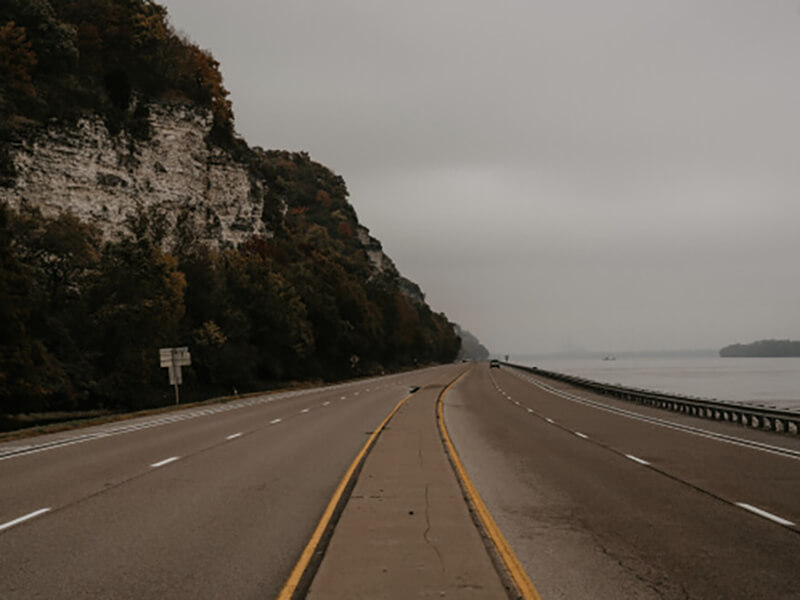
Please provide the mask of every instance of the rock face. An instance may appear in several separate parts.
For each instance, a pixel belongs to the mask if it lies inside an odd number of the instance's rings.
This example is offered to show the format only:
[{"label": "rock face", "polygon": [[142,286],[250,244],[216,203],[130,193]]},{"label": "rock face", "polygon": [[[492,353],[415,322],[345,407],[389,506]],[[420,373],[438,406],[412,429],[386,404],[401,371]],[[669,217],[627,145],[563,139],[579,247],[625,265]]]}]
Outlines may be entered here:
[{"label": "rock face", "polygon": [[201,241],[215,247],[235,246],[254,234],[270,235],[263,222],[265,184],[249,172],[247,165],[236,161],[225,151],[207,144],[206,139],[212,125],[212,116],[208,110],[184,104],[151,104],[147,107],[150,135],[146,141],[139,141],[124,132],[112,136],[100,117],[84,118],[72,127],[50,126],[17,143],[11,152],[16,174],[14,186],[0,189],[0,199],[16,209],[37,208],[46,216],[67,212],[98,226],[107,238],[115,237],[125,230],[128,218],[142,211],[163,219],[169,230],[173,230],[180,219]]},{"label": "rock face", "polygon": [[370,261],[376,273],[385,273],[383,272],[398,273],[394,263],[384,252],[380,241],[369,234],[369,230],[365,227],[360,225],[357,228],[357,234],[359,241],[364,248]]}]

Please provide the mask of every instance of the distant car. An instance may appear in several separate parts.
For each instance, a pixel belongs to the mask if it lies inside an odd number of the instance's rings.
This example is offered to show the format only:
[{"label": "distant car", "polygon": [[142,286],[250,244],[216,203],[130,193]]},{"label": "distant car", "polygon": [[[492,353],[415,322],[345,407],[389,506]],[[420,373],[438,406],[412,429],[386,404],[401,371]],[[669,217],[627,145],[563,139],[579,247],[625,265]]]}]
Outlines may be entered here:
[{"label": "distant car", "polygon": [[493,359],[490,362],[489,367],[492,368],[499,368],[500,366],[499,360]]}]

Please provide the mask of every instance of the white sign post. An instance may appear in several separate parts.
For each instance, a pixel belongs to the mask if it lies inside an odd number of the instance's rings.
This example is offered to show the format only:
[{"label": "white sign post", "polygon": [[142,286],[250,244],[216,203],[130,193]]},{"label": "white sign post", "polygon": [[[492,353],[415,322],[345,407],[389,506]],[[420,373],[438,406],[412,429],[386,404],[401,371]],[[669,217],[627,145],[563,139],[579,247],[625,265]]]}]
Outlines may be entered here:
[{"label": "white sign post", "polygon": [[169,380],[170,384],[174,386],[176,406],[179,402],[179,387],[182,383],[182,374],[181,367],[191,365],[191,358],[188,347],[179,347],[175,348],[163,348],[159,349],[160,363],[161,368],[168,368]]}]

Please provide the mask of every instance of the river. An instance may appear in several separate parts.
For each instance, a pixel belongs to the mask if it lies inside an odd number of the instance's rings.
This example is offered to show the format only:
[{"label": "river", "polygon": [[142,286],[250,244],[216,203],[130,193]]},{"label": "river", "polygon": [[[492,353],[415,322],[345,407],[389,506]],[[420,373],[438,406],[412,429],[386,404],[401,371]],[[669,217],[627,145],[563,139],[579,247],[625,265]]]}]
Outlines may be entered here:
[{"label": "river", "polygon": [[800,411],[800,358],[728,358],[708,357],[674,358],[618,358],[614,360],[590,359],[543,359],[515,361],[511,356],[511,362],[579,376],[598,381],[649,390],[752,404],[766,407]]}]

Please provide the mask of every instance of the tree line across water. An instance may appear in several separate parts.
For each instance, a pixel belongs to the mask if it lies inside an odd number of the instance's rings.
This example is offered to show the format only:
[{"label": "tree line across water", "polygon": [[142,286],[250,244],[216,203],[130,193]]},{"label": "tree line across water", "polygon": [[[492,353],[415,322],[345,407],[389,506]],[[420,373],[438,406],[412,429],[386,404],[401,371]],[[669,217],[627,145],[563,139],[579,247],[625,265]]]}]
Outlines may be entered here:
[{"label": "tree line across water", "polygon": [[720,351],[720,357],[800,357],[800,341],[792,341],[788,339],[781,340],[773,339],[767,339],[745,344],[735,344],[724,347]]}]

